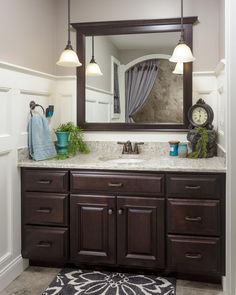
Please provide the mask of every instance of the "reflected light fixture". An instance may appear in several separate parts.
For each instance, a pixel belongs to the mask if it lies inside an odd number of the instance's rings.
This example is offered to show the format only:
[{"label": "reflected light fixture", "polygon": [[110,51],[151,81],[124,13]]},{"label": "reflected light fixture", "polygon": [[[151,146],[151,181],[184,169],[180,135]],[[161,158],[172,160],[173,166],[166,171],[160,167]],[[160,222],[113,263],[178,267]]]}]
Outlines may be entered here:
[{"label": "reflected light fixture", "polygon": [[87,65],[86,70],[86,75],[89,76],[102,76],[103,74],[100,69],[99,65],[96,62],[94,56],[94,36],[92,36],[92,57],[89,64]]},{"label": "reflected light fixture", "polygon": [[192,62],[196,59],[193,56],[192,52],[188,45],[185,43],[184,38],[183,18],[183,0],[181,0],[181,37],[178,44],[175,48],[171,57],[169,60],[172,62],[176,62],[177,63],[179,62],[184,63],[188,62]]},{"label": "reflected light fixture", "polygon": [[76,53],[73,49],[71,44],[70,35],[70,0],[68,0],[68,39],[67,44],[63,52],[62,52],[58,61],[56,64],[60,66],[69,67],[78,67],[82,65],[80,62]]},{"label": "reflected light fixture", "polygon": [[183,75],[183,63],[179,62],[177,63],[176,64],[174,71],[172,73],[174,74]]}]

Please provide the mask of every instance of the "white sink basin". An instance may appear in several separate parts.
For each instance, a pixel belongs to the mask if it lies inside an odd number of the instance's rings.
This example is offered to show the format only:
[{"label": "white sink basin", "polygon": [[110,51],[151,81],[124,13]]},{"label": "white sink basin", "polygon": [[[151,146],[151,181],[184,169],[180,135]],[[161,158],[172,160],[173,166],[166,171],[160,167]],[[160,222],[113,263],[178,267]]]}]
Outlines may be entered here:
[{"label": "white sink basin", "polygon": [[105,158],[101,158],[99,159],[105,162],[116,164],[137,164],[142,162],[146,160],[138,158],[127,158],[129,157],[125,158],[107,158],[103,157]]}]

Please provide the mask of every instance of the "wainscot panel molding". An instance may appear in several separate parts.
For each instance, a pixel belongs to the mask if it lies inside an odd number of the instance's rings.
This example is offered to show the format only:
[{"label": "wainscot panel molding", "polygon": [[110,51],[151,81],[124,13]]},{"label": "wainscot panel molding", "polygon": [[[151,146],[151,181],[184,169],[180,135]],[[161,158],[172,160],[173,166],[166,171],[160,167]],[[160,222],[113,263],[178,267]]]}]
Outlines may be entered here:
[{"label": "wainscot panel molding", "polygon": [[20,172],[17,166],[17,152],[18,148],[26,146],[27,140],[27,122],[29,114],[29,101],[34,100],[46,107],[50,104],[53,104],[56,78],[30,70],[0,62],[0,99],[1,103],[0,114],[0,181],[1,193],[0,216],[0,233],[1,237],[0,250],[0,292],[26,268],[28,264],[28,260],[23,260],[21,256],[21,205]]}]

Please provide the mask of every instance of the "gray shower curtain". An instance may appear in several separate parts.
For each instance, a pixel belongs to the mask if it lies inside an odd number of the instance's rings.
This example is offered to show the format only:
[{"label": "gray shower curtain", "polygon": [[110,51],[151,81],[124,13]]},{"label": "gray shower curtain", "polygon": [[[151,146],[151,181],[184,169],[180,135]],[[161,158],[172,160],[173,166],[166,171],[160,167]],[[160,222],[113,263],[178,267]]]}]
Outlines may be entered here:
[{"label": "gray shower curtain", "polygon": [[157,76],[159,63],[161,63],[156,59],[151,59],[153,60],[148,60],[140,63],[127,70],[125,76],[126,103],[126,122],[134,122],[132,116],[140,110],[141,110],[145,103],[151,91]]}]

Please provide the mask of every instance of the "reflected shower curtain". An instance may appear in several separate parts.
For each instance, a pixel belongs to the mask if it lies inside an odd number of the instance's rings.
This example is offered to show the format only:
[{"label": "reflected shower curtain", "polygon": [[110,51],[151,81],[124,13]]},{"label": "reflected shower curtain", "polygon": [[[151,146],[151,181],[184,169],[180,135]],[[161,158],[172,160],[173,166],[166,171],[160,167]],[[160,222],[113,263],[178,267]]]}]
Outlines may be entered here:
[{"label": "reflected shower curtain", "polygon": [[148,60],[137,64],[128,70],[126,71],[125,78],[126,102],[126,122],[130,123],[134,121],[132,117],[137,112],[142,109],[151,91],[157,76],[159,63],[159,60],[155,59],[151,59],[153,60]]}]

